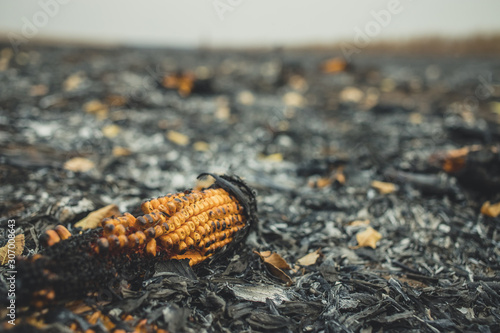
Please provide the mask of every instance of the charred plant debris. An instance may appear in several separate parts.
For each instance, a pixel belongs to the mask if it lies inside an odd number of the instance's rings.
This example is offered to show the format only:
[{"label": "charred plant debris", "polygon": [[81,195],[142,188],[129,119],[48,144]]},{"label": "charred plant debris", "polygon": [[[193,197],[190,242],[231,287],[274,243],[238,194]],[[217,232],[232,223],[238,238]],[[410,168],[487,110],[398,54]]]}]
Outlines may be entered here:
[{"label": "charred plant debris", "polygon": [[[15,55],[6,44],[0,47],[0,128],[1,226],[5,236],[9,220],[15,220],[16,239],[24,256],[43,254],[39,236],[61,224],[74,235],[44,251],[63,260],[83,251],[87,254],[65,263],[90,274],[79,276],[68,273],[58,289],[73,301],[54,304],[42,302],[41,307],[17,305],[16,326],[11,327],[2,311],[2,328],[17,331],[140,331],[204,332],[263,331],[281,332],[458,331],[494,332],[500,329],[499,172],[500,61],[491,58],[395,57],[360,54],[350,63],[322,51],[235,52],[127,49],[107,50],[29,46]],[[246,239],[237,241],[234,249],[190,267],[185,261],[163,260],[162,247],[155,256],[136,253],[99,261],[91,241],[102,237],[97,228],[75,236],[76,224],[94,211],[91,220],[109,211],[128,212],[135,217],[151,213],[138,210],[143,199],[190,188],[193,178],[205,171],[239,174],[257,192],[259,219]],[[7,266],[1,266],[0,295],[7,295]],[[37,265],[59,272],[56,262],[39,259]],[[119,252],[120,242],[110,246],[108,257]],[[35,278],[23,273],[21,283],[35,283]],[[8,240],[0,237],[0,249]],[[107,283],[96,286],[94,282],[101,279]],[[51,298],[50,290],[39,297]]]}]

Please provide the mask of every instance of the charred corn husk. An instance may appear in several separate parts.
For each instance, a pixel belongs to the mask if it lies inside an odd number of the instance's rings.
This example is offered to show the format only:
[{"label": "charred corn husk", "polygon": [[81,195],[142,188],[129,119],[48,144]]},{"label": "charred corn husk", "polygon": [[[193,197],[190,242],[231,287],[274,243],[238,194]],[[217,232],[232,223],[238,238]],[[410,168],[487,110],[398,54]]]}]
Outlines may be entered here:
[{"label": "charred corn husk", "polygon": [[221,176],[210,174],[203,174],[198,178],[209,175],[216,180],[210,187],[203,189],[194,189],[149,200],[142,204],[143,215],[136,216],[126,213],[121,216],[103,219],[100,228],[73,235],[62,225],[46,232],[41,239],[47,247],[42,254],[20,261],[19,268],[27,278],[23,282],[23,289],[33,290],[29,297],[41,299],[40,304],[60,294],[70,295],[77,291],[91,290],[97,286],[107,283],[123,273],[133,277],[141,276],[160,260],[179,259],[188,259],[190,265],[195,265],[223,250],[231,243],[236,243],[243,238],[251,223],[256,220],[256,204],[254,192],[237,176]]}]

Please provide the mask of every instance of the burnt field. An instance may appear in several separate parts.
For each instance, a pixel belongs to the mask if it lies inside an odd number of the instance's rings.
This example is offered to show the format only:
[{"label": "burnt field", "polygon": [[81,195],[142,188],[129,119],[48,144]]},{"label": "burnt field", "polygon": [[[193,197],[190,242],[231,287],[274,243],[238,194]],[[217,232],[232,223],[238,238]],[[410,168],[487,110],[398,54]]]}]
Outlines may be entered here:
[{"label": "burnt field", "polygon": [[[500,206],[500,111],[500,60],[486,57],[419,56],[360,53],[348,63],[325,51],[206,51],[131,49],[91,49],[67,47],[32,46],[15,55],[6,44],[0,47],[0,247],[7,245],[8,220],[15,220],[16,235],[24,234],[23,257],[46,251],[38,239],[45,231],[61,224],[77,235],[75,224],[90,214],[111,204],[114,214],[129,212],[137,217],[144,200],[194,187],[197,175],[205,172],[239,175],[257,194],[257,218],[246,238],[232,245],[227,251],[190,268],[186,263],[138,257],[121,259],[122,270],[96,290],[90,290],[75,299],[16,306],[16,326],[11,326],[3,303],[8,293],[9,266],[0,266],[1,328],[16,331],[127,331],[147,332],[162,329],[172,332],[284,332],[461,331],[492,332],[500,330]],[[70,265],[68,274],[76,285],[98,276],[91,265]],[[24,287],[27,278],[17,275],[17,293],[31,295]],[[77,250],[62,255],[70,263]]]}]

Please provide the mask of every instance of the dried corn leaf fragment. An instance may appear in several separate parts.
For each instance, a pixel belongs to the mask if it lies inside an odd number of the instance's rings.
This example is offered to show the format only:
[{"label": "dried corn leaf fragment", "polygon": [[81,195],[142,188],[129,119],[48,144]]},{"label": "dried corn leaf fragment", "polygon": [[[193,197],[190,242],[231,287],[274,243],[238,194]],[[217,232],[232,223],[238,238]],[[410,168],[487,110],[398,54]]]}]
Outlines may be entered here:
[{"label": "dried corn leaf fragment", "polygon": [[370,247],[374,249],[376,248],[376,245],[378,241],[382,238],[382,235],[374,229],[372,227],[368,227],[367,229],[356,234],[356,238],[358,243],[358,247]]},{"label": "dried corn leaf fragment", "polygon": [[7,244],[1,248],[0,249],[0,263],[1,265],[5,265],[9,260],[14,258],[9,258],[9,254],[13,253],[16,257],[17,256],[21,255],[24,249],[25,243],[25,238],[24,234],[19,234],[12,239],[14,239],[13,244],[14,245],[9,245],[13,243],[11,242],[7,242]]},{"label": "dried corn leaf fragment", "polygon": [[321,254],[319,249],[306,255],[298,260],[297,263],[303,266],[307,266],[314,265],[317,261]]},{"label": "dried corn leaf fragment", "polygon": [[379,193],[384,194],[389,194],[394,192],[397,190],[397,186],[395,184],[391,183],[374,180],[373,182],[372,180],[371,186],[379,191]]},{"label": "dried corn leaf fragment", "polygon": [[500,215],[500,202],[499,202],[495,204],[491,204],[489,203],[491,202],[487,201],[482,205],[481,209],[481,213],[484,215],[495,218],[496,217]]},{"label": "dried corn leaf fragment", "polygon": [[263,261],[271,274],[289,285],[292,284],[292,280],[282,269],[290,270],[292,268],[288,264],[280,255],[276,253],[272,253],[271,251],[266,251],[260,252],[254,251],[254,253],[258,254]]},{"label": "dried corn leaf fragment", "polygon": [[103,219],[109,217],[113,216],[117,216],[121,214],[116,204],[111,204],[90,213],[84,218],[75,224],[75,226],[84,229],[93,229],[98,227]]}]

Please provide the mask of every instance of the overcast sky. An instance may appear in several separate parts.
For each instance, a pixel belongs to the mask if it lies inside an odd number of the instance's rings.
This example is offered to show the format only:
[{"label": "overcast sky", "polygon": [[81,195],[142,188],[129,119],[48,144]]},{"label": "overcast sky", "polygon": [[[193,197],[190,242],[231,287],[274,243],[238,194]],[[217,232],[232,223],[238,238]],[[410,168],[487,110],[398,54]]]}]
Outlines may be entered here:
[{"label": "overcast sky", "polygon": [[500,0],[471,1],[441,0],[360,0],[354,1],[302,0],[124,0],[48,0],[30,1],[0,0],[0,33],[12,36],[22,36],[28,40],[39,38],[60,38],[89,42],[113,42],[142,45],[194,47],[201,46],[270,46],[336,42],[341,40],[352,41],[360,31],[372,39],[403,39],[424,35],[465,36],[477,33],[500,33]]}]

